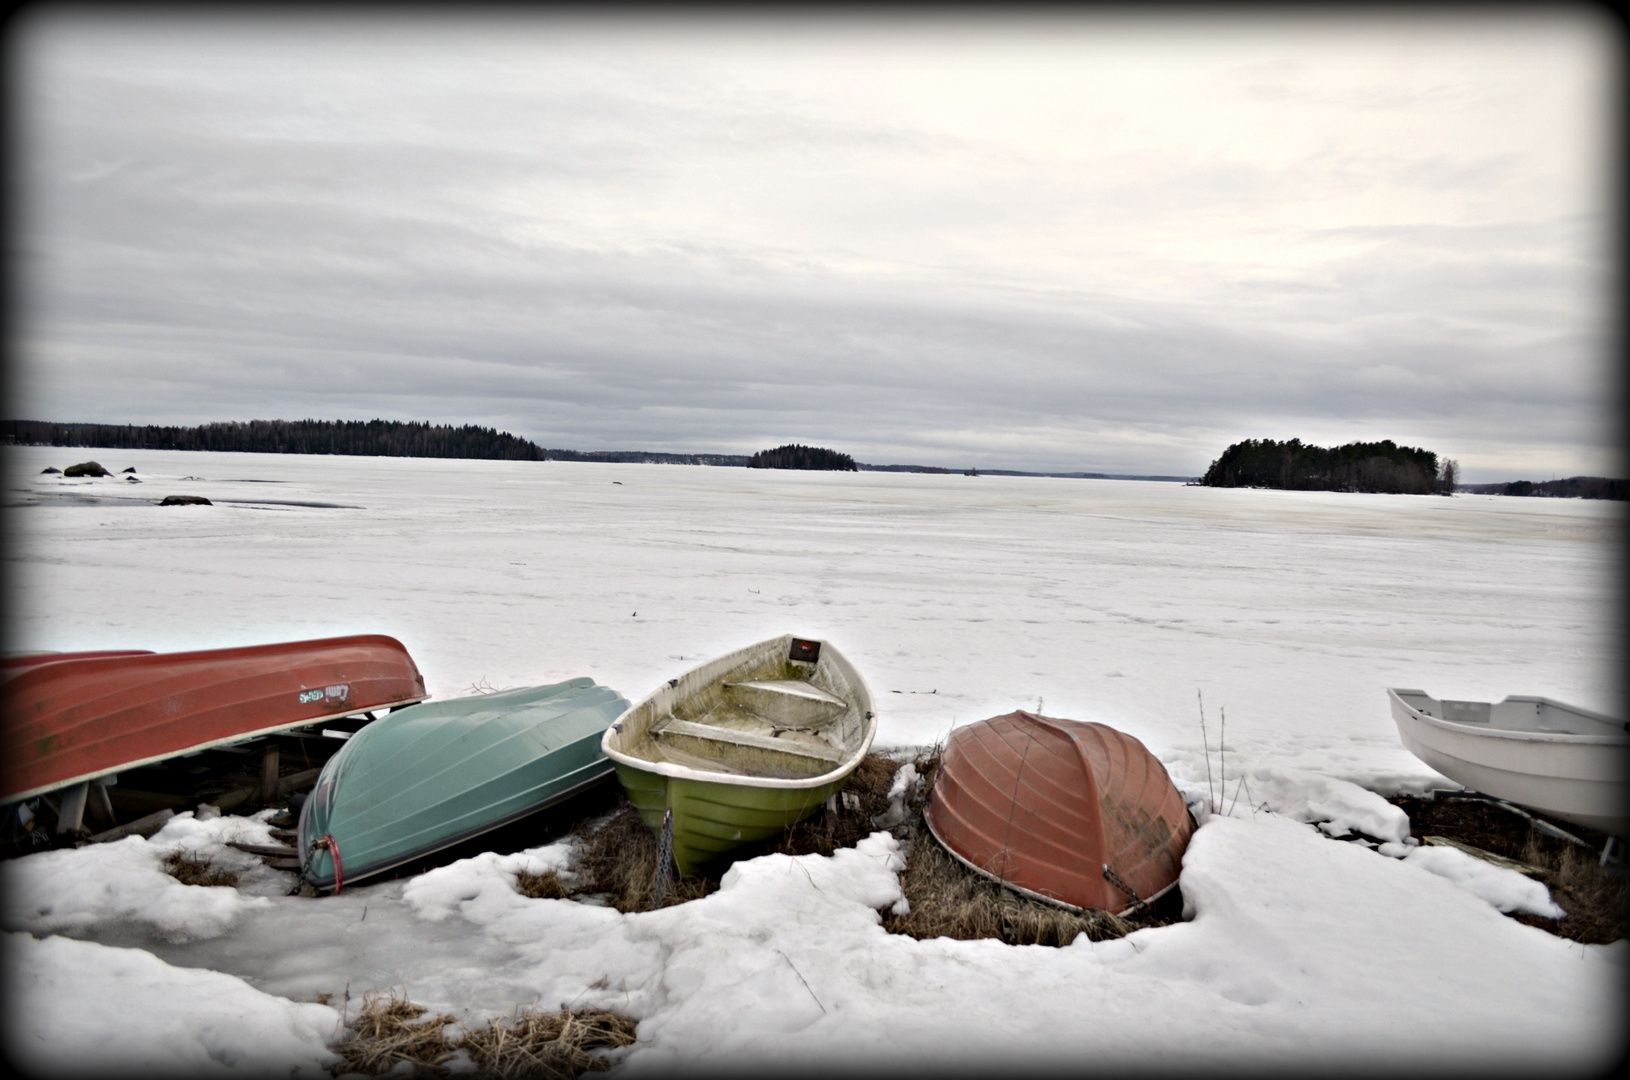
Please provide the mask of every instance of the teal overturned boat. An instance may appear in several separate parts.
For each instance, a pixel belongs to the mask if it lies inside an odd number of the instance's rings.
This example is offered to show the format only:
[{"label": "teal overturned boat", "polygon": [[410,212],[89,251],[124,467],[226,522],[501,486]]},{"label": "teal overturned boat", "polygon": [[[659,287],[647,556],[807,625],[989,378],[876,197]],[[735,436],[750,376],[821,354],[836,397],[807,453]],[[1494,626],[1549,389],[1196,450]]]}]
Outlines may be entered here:
[{"label": "teal overturned boat", "polygon": [[300,813],[297,839],[303,879],[316,890],[339,892],[345,884],[393,869],[553,805],[611,776],[614,767],[601,750],[602,733],[630,704],[614,691],[585,677],[549,685],[420,704],[397,710],[362,728],[327,762]]}]

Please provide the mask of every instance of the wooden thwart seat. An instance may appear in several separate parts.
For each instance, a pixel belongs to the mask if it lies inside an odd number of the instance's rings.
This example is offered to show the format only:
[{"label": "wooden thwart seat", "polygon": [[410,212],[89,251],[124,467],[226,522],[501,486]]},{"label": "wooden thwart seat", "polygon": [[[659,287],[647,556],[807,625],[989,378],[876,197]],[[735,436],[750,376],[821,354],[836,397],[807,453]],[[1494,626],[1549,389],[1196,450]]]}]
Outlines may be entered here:
[{"label": "wooden thwart seat", "polygon": [[679,735],[767,750],[836,763],[846,760],[850,755],[834,747],[721,728],[677,719],[669,718],[652,725],[651,732],[655,736]]},{"label": "wooden thwart seat", "polygon": [[817,728],[825,726],[843,714],[848,706],[843,699],[807,681],[791,679],[726,682],[723,686],[731,700],[776,727]]}]

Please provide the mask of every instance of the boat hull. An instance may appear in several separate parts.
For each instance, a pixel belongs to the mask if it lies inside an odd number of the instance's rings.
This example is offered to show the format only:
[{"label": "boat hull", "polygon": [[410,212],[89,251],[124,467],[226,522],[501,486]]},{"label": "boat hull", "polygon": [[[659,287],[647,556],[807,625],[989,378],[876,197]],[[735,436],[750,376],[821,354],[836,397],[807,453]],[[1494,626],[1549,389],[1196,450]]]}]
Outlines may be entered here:
[{"label": "boat hull", "polygon": [[1177,882],[1182,856],[1195,823],[1161,763],[1135,738],[1106,725],[1047,717],[1019,711],[955,729],[947,742],[924,816],[931,833],[951,854],[970,867],[1026,895],[1077,910],[1125,911],[1160,896]]},{"label": "boat hull", "polygon": [[426,694],[422,675],[401,643],[384,635],[359,635],[319,640],[177,653],[32,658],[4,669],[0,761],[0,802],[16,801],[181,754],[341,716],[423,700]]},{"label": "boat hull", "polygon": [[[325,766],[302,809],[297,835],[304,880],[318,890],[331,890],[408,863],[544,809],[611,777],[612,765],[599,750],[602,732],[627,706],[627,699],[585,677],[560,683],[413,706],[374,722],[350,739]],[[339,849],[341,874],[337,879],[331,849],[312,845],[324,838]]]},{"label": "boat hull", "polygon": [[845,785],[852,767],[840,776],[811,788],[765,788],[727,781],[672,777],[618,763],[615,772],[629,799],[639,811],[647,826],[660,836],[668,810],[673,812],[673,854],[675,866],[682,877],[690,877],[735,849],[775,837],[811,814]]},{"label": "boat hull", "polygon": [[1458,706],[1471,715],[1481,715],[1463,707],[1482,703],[1440,702],[1417,690],[1388,688],[1389,705],[1403,745],[1430,767],[1464,787],[1573,823],[1618,836],[1630,836],[1630,738],[1611,734],[1613,720],[1544,699],[1513,696],[1493,706],[1482,705],[1483,713],[1517,705],[1540,714],[1547,705],[1597,722],[1576,725],[1602,734],[1492,726],[1491,722],[1461,722],[1428,712],[1450,713]]},{"label": "boat hull", "polygon": [[[674,865],[682,877],[693,876],[739,847],[773,838],[809,815],[840,790],[871,746],[877,723],[869,687],[845,657],[825,643],[785,635],[721,656],[675,679],[629,708],[605,734],[603,746],[627,795],[651,830],[660,836],[671,811]],[[775,725],[799,719],[808,704],[804,698],[767,711],[763,696],[799,684],[814,686],[813,697],[840,699],[843,709],[835,716],[823,709],[800,729],[802,734],[783,743],[775,736],[787,734]],[[738,719],[737,742],[708,737],[704,721],[729,714]],[[670,760],[648,749],[658,729],[679,749]],[[761,725],[740,719],[743,710],[760,716]]]}]

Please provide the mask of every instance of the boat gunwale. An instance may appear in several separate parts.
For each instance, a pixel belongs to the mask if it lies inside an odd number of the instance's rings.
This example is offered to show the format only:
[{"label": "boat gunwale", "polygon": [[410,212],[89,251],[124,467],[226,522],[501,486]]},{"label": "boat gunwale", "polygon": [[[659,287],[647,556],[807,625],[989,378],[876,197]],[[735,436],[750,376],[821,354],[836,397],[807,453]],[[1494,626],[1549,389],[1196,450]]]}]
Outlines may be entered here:
[{"label": "boat gunwale", "polygon": [[[1409,719],[1451,733],[1514,741],[1563,744],[1584,747],[1603,747],[1630,746],[1630,732],[1623,735],[1604,735],[1580,734],[1541,729],[1501,728],[1483,724],[1468,724],[1431,716],[1414,707],[1399,695],[1406,693],[1419,695],[1441,703],[1442,699],[1433,698],[1424,692],[1410,688],[1389,688],[1387,692],[1391,701],[1406,710]],[[1539,702],[1582,714],[1605,723],[1623,723],[1614,718],[1540,696],[1522,695],[1508,695],[1502,702],[1477,704],[1501,704],[1514,701]],[[1400,718],[1394,713],[1395,725]]]},{"label": "boat gunwale", "polygon": [[[676,699],[683,677],[718,665],[728,671],[728,663],[766,646],[788,648],[799,635],[789,633],[750,644],[714,658],[686,672],[673,682],[667,682],[634,703],[613,721],[602,738],[601,749],[608,758],[635,770],[671,778],[758,788],[789,790],[809,789],[832,783],[852,772],[869,751],[875,739],[878,725],[874,698],[868,683],[844,654],[824,639],[802,639],[821,641],[823,652],[828,649],[858,691],[856,705],[863,717],[864,734],[855,752],[829,771],[810,778],[775,778],[705,769],[668,762],[659,762],[629,754],[610,745],[613,735],[622,733],[619,726],[632,714],[649,705],[654,712],[662,698]],[[705,685],[717,681],[718,675],[701,681]],[[672,700],[660,702],[671,706]]]}]

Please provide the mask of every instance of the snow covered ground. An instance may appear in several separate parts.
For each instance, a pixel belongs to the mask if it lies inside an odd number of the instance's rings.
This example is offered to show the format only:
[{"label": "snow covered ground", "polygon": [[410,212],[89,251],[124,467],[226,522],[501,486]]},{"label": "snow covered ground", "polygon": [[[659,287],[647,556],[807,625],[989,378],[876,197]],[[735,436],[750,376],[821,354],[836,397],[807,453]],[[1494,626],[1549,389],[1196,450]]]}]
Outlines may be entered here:
[{"label": "snow covered ground", "polygon": [[[477,859],[317,901],[284,896],[293,880],[221,845],[269,836],[260,820],[182,816],[153,838],[16,859],[0,868],[10,1001],[6,1043],[22,1061],[232,1073],[268,1066],[320,1073],[340,1016],[316,996],[404,985],[414,1001],[478,1020],[536,1001],[613,1007],[642,1019],[624,1072],[773,1061],[820,1066],[1024,1061],[1038,1066],[1210,1068],[1241,1064],[1594,1069],[1620,1050],[1626,946],[1579,946],[1503,917],[1498,910],[1555,911],[1542,888],[1449,851],[1416,849],[1383,794],[1448,785],[1400,747],[1382,691],[1389,684],[1482,701],[1531,692],[1626,716],[1617,663],[1622,504],[1574,501],[1213,490],[1158,483],[922,474],[805,474],[705,467],[457,461],[16,448],[6,451],[9,649],[207,648],[355,632],[388,632],[407,644],[437,697],[588,675],[634,699],[701,659],[784,631],[830,639],[866,674],[879,701],[881,748],[931,744],[954,726],[1018,707],[1111,723],[1146,741],[1193,800],[1207,792],[1196,693],[1203,693],[1213,746],[1226,709],[1229,777],[1246,776],[1251,795],[1198,830],[1180,880],[1191,922],[1061,949],[892,937],[875,914],[899,899],[896,843],[884,833],[830,859],[771,857],[738,865],[713,897],[642,916],[514,893],[514,869],[569,864],[565,846]],[[181,886],[162,871],[163,854],[181,847],[248,870],[237,890]],[[73,481],[39,472],[90,458],[137,476]],[[156,507],[165,494],[205,494],[214,507]],[[1350,828],[1384,842],[1378,850],[1327,839]]]}]

